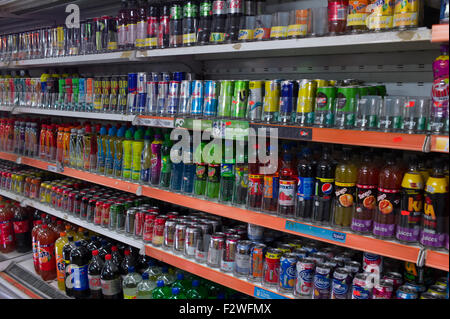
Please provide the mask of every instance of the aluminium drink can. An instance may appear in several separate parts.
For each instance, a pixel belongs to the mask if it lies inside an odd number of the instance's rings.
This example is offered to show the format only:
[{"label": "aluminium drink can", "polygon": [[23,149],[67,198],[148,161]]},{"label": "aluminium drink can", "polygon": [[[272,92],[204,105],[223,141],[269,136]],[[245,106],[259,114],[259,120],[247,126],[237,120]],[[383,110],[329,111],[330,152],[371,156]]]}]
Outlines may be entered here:
[{"label": "aluminium drink can", "polygon": [[345,268],[339,267],[334,271],[332,283],[332,288],[331,299],[350,299],[350,295],[352,284],[352,273]]},{"label": "aluminium drink can", "polygon": [[248,89],[249,85],[248,80],[238,80],[234,82],[234,87],[231,108],[231,117],[237,119],[241,119],[245,118],[246,114],[246,110],[248,97]]},{"label": "aluminium drink can", "polygon": [[186,228],[185,241],[183,255],[189,258],[194,258],[197,245],[199,238],[201,235],[201,229],[193,225]]},{"label": "aluminium drink can", "polygon": [[281,86],[280,107],[279,121],[284,124],[287,124],[291,122],[295,104],[294,100],[298,93],[298,84],[294,81],[287,80],[281,82]]},{"label": "aluminium drink can", "polygon": [[336,96],[336,88],[332,86],[319,86],[316,91],[315,105],[314,116],[314,125],[321,127],[332,127],[334,124],[334,104]]},{"label": "aluminium drink can", "polygon": [[256,243],[252,246],[251,250],[250,259],[250,272],[248,278],[248,280],[253,281],[261,281],[261,280],[263,276],[263,270],[264,258],[267,248],[266,244]]},{"label": "aluminium drink can", "polygon": [[372,299],[372,290],[368,285],[367,279],[369,274],[367,273],[357,273],[354,278],[353,281],[352,288],[351,299]]},{"label": "aluminium drink can", "polygon": [[218,232],[219,233],[214,233],[211,237],[209,245],[208,253],[207,258],[207,264],[208,266],[217,268],[220,267],[223,251],[225,244],[225,234]]},{"label": "aluminium drink can", "polygon": [[222,118],[230,118],[231,116],[231,107],[233,95],[234,87],[234,81],[228,80],[224,80],[220,81],[220,88],[218,102],[218,106],[217,117]]},{"label": "aluminium drink can", "polygon": [[251,250],[253,243],[249,240],[240,240],[237,245],[236,249],[235,262],[234,275],[241,277],[247,277],[250,272],[251,261],[250,263],[251,255]]},{"label": "aluminium drink can", "polygon": [[166,110],[167,115],[174,116],[177,114],[179,105],[180,86],[180,82],[176,81],[170,81],[169,84],[168,98]]},{"label": "aluminium drink can", "polygon": [[201,117],[203,113],[204,93],[204,85],[203,81],[199,80],[195,80],[191,82],[192,87],[191,92],[191,110],[190,112],[192,117]]},{"label": "aluminium drink can", "polygon": [[299,81],[299,90],[297,102],[296,115],[296,121],[298,125],[305,126],[311,126],[314,121],[314,106],[316,94],[317,87],[317,83],[313,80],[304,79]]},{"label": "aluminium drink can", "polygon": [[215,117],[217,114],[218,99],[219,91],[219,85],[220,85],[218,81],[214,81],[210,80],[205,82],[204,95],[204,103],[203,116],[206,117]]},{"label": "aluminium drink can", "polygon": [[418,299],[418,293],[412,288],[405,285],[403,285],[398,288],[396,292],[396,299]]},{"label": "aluminium drink can", "polygon": [[299,259],[296,266],[296,276],[294,290],[294,297],[302,299],[309,299],[312,297],[313,289],[313,279],[315,271],[315,261],[311,258],[305,257]]},{"label": "aluminium drink can", "polygon": [[151,115],[156,115],[158,106],[158,81],[154,81],[152,78],[152,80],[146,82],[147,89],[146,87],[147,95],[146,108],[145,113]]},{"label": "aluminium drink can", "polygon": [[146,87],[147,79],[147,73],[145,72],[138,72],[137,75],[137,92],[140,93],[147,93],[147,85]]},{"label": "aluminium drink can", "polygon": [[328,266],[323,263],[316,264],[315,272],[313,280],[313,299],[330,299],[331,293],[331,279],[332,281],[331,274],[332,268]]},{"label": "aluminium drink can", "polygon": [[191,91],[191,81],[187,80],[183,80],[181,83],[180,90],[180,94],[179,107],[178,114],[181,116],[189,116],[190,114]]},{"label": "aluminium drink can", "polygon": [[278,121],[279,110],[280,94],[280,86],[281,80],[271,80],[269,81],[265,81],[265,90],[263,102],[263,116],[262,121],[270,123],[274,123]]},{"label": "aluminium drink can", "polygon": [[375,284],[373,288],[373,294],[372,299],[391,299],[393,294],[393,286],[392,282],[384,279],[381,279],[378,284]]},{"label": "aluminium drink can", "polygon": [[172,220],[168,219],[164,225],[164,236],[163,245],[164,247],[172,250],[174,247],[175,228],[177,224],[174,220]]},{"label": "aluminium drink can", "polygon": [[127,210],[125,220],[125,233],[129,235],[133,235],[135,226],[134,225],[135,221],[135,217],[137,209],[133,208],[131,208]]},{"label": "aluminium drink can", "polygon": [[239,235],[232,235],[226,237],[224,250],[222,258],[220,263],[220,267],[221,271],[226,272],[232,272],[234,271],[235,263],[235,259],[237,244],[241,238]]},{"label": "aluminium drink can", "polygon": [[173,72],[173,80],[179,82],[183,81],[184,79],[185,81],[185,72]]},{"label": "aluminium drink can", "polygon": [[178,223],[175,225],[174,242],[173,249],[175,253],[182,253],[184,249],[184,245],[186,232],[187,224],[183,223]]},{"label": "aluminium drink can", "polygon": [[169,72],[162,72],[159,76],[159,81],[162,81],[167,82],[171,81],[171,77]]},{"label": "aluminium drink can", "polygon": [[264,81],[249,81],[249,92],[247,106],[247,118],[249,121],[256,122],[261,120],[262,109],[263,93],[263,87]]},{"label": "aluminium drink can", "polygon": [[137,238],[142,238],[144,225],[145,219],[145,212],[141,210],[136,210],[135,214],[134,231],[134,237]]},{"label": "aluminium drink can", "polygon": [[166,114],[166,110],[169,87],[169,82],[167,81],[159,81],[158,84],[158,88],[157,109],[157,114],[160,115],[164,115]]},{"label": "aluminium drink can", "polygon": [[279,281],[278,290],[282,292],[293,292],[295,284],[296,272],[296,264],[298,260],[297,256],[292,253],[286,253],[281,256],[280,260]]}]

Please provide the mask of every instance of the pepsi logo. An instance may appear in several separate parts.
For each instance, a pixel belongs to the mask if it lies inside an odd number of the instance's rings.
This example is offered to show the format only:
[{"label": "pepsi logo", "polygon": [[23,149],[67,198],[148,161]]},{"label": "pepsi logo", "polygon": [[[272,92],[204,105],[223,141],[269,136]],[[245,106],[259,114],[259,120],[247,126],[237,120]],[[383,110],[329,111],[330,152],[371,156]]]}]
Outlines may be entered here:
[{"label": "pepsi logo", "polygon": [[326,194],[331,194],[331,193],[333,189],[333,185],[330,183],[324,183],[321,188],[323,193]]}]

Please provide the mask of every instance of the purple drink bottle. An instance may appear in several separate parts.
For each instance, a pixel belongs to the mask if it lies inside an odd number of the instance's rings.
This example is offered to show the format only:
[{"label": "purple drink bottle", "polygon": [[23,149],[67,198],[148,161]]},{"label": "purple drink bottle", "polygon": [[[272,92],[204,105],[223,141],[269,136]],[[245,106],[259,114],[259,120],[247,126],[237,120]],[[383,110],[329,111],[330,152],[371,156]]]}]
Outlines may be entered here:
[{"label": "purple drink bottle", "polygon": [[151,184],[155,186],[159,185],[161,169],[162,164],[161,163],[161,149],[162,145],[161,134],[157,133],[153,142],[152,141],[151,150],[152,151],[151,158]]}]

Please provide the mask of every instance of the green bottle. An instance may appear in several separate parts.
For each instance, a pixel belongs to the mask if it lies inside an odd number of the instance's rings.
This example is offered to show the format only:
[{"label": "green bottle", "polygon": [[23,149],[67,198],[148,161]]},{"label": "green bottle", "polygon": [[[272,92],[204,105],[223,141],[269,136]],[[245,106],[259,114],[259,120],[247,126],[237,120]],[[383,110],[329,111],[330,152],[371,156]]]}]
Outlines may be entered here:
[{"label": "green bottle", "polygon": [[184,274],[182,273],[178,273],[177,276],[177,280],[172,284],[172,288],[179,288],[181,293],[185,294],[191,286],[189,281],[185,279]]},{"label": "green bottle", "polygon": [[157,286],[152,292],[152,298],[155,299],[169,299],[171,296],[171,292],[169,287],[165,286],[164,281],[160,280],[158,281],[157,282]]},{"label": "green bottle", "polygon": [[[219,198],[220,185],[221,171],[221,163],[216,162],[213,158],[211,163],[208,164],[207,182],[206,191],[206,197],[209,199],[215,200]],[[211,153],[214,153],[216,149],[216,145],[212,145],[214,146],[211,149]]]},{"label": "green bottle", "polygon": [[123,152],[123,143],[126,130],[126,126],[123,126],[118,130],[116,139],[114,141],[114,171],[113,173],[114,177],[118,178],[122,177]]},{"label": "green bottle", "polygon": [[208,293],[206,288],[202,286],[200,286],[200,281],[198,280],[193,280],[191,289],[188,290],[186,294],[187,299],[207,299],[208,297]]},{"label": "green bottle", "polygon": [[138,181],[140,180],[141,170],[141,158],[142,152],[144,148],[144,131],[141,129],[139,129],[135,132],[134,137],[134,141],[132,141],[132,169],[131,173],[132,181]]},{"label": "green bottle", "polygon": [[123,175],[122,175],[125,180],[127,180],[131,179],[132,154],[133,130],[129,129],[128,129],[125,134],[125,139],[123,142],[123,160],[122,169]]},{"label": "green bottle", "polygon": [[202,154],[203,150],[207,143],[203,142],[197,147],[194,153],[194,161],[196,165],[194,180],[194,194],[198,196],[204,196],[206,192],[206,188],[207,174],[208,165],[204,162]]},{"label": "green bottle", "polygon": [[220,168],[220,186],[219,201],[223,203],[228,203],[232,201],[233,195],[233,189],[235,181],[235,160],[232,155],[233,155],[233,140],[225,140],[225,150],[223,153],[223,159]]},{"label": "green bottle", "polygon": [[160,185],[158,185],[162,188],[168,188],[170,185],[171,172],[172,164],[170,158],[170,152],[172,145],[169,134],[164,134],[164,141],[162,145],[161,152],[161,160],[162,162],[160,178]]},{"label": "green bottle", "polygon": [[141,159],[141,168],[140,181],[143,183],[148,184],[150,180],[151,162],[151,154],[152,132],[151,128],[149,128],[145,131],[144,138],[144,148],[142,152]]},{"label": "green bottle", "polygon": [[187,299],[184,293],[181,292],[180,288],[174,287],[172,289],[172,296],[168,298],[171,299]]}]

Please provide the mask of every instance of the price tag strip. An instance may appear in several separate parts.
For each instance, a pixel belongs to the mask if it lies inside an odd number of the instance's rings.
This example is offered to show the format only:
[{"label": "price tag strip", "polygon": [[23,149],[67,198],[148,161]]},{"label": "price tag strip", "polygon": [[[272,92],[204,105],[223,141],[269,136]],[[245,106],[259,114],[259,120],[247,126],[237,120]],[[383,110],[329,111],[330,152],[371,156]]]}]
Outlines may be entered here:
[{"label": "price tag strip", "polygon": [[313,236],[324,239],[341,243],[346,243],[346,233],[339,232],[332,230],[309,225],[287,220],[285,225],[285,229],[307,235]]},{"label": "price tag strip", "polygon": [[173,119],[155,118],[144,118],[137,116],[133,121],[133,125],[151,126],[154,127],[173,128],[174,126],[174,121]]},{"label": "price tag strip", "polygon": [[254,297],[261,299],[289,299],[288,297],[278,294],[268,290],[262,288],[257,286],[255,286],[254,289]]}]

